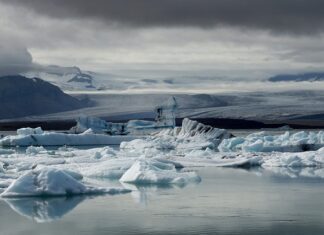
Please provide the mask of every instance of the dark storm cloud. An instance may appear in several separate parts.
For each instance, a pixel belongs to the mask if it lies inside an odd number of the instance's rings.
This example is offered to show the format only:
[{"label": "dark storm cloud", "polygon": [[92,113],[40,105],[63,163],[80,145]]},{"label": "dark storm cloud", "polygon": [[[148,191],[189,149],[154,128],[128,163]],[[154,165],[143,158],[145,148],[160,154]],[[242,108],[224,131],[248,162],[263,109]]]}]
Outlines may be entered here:
[{"label": "dark storm cloud", "polygon": [[33,65],[32,61],[32,57],[25,47],[18,45],[15,44],[9,41],[7,41],[0,39],[0,76],[11,75],[15,75],[20,73],[25,72],[30,69]]},{"label": "dark storm cloud", "polygon": [[134,27],[177,26],[209,27],[228,26],[267,30],[274,32],[285,33],[299,33],[303,34],[312,33],[316,33],[324,31],[324,1],[318,0],[90,0],[0,0],[5,3],[20,5],[34,10],[38,13],[57,18],[90,18],[99,19],[109,23],[115,22]]}]

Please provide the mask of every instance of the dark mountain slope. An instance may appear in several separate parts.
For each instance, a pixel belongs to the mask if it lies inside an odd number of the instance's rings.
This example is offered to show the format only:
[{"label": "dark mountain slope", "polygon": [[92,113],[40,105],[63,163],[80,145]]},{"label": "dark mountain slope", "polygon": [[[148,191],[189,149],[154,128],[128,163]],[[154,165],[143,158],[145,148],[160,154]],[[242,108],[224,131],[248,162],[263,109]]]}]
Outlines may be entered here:
[{"label": "dark mountain slope", "polygon": [[84,107],[83,103],[77,99],[66,94],[57,87],[48,82],[42,80],[38,78],[34,78],[30,79],[19,75],[15,76],[10,76],[0,77],[0,119],[5,119],[21,117],[32,115],[39,115],[72,110]]}]

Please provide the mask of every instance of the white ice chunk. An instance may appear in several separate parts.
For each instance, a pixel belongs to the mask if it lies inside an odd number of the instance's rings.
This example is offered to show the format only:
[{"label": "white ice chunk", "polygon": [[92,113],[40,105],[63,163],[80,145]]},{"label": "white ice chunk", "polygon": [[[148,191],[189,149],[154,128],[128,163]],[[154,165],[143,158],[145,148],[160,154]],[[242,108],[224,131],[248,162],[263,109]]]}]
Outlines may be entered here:
[{"label": "white ice chunk", "polygon": [[227,139],[224,139],[218,147],[220,152],[234,152],[238,151],[249,152],[271,152],[275,151],[280,152],[298,152],[310,150],[316,150],[324,146],[324,131],[314,132],[308,132],[302,131],[293,134],[286,132],[280,135],[270,135],[265,132],[254,133],[247,136],[245,138],[239,137]]},{"label": "white ice chunk", "polygon": [[133,136],[112,136],[101,134],[68,134],[52,132],[45,132],[41,134],[31,134],[12,136],[7,136],[0,140],[0,146],[32,146],[30,145],[37,146],[60,146],[69,145],[73,146],[92,145],[119,145],[123,141],[129,141],[137,138]]},{"label": "white ice chunk", "polygon": [[40,146],[41,147],[29,146],[26,150],[26,154],[31,155],[36,155],[42,152],[45,152],[46,154],[47,151],[44,147]]},{"label": "white ice chunk", "polygon": [[186,184],[190,182],[200,182],[200,177],[194,172],[178,172],[173,164],[165,163],[155,160],[140,159],[134,163],[129,170],[125,172],[125,174],[121,177],[120,181],[125,183],[144,184],[156,184],[160,185],[177,184],[182,184],[180,185]]},{"label": "white ice chunk", "polygon": [[84,167],[83,166],[82,172],[84,176],[95,178],[117,179],[120,179],[125,172],[131,167],[135,160],[134,158],[112,158],[114,159],[109,159],[102,162],[96,163],[95,164]]},{"label": "white ice chunk", "polygon": [[28,135],[39,134],[43,134],[44,132],[41,127],[33,128],[29,128],[30,127],[26,128],[22,128],[17,130],[17,134],[20,135]]},{"label": "white ice chunk", "polygon": [[143,152],[150,148],[152,149],[169,150],[175,149],[181,151],[181,150],[204,149],[208,148],[212,149],[216,149],[220,142],[225,138],[229,138],[230,134],[225,130],[216,128],[193,121],[186,118],[183,121],[181,128],[177,127],[173,129],[166,129],[159,132],[149,137],[143,139],[139,139],[128,142],[122,142],[120,146],[121,149],[136,150]]},{"label": "white ice chunk", "polygon": [[17,197],[40,196],[63,196],[70,195],[93,194],[111,194],[124,193],[129,192],[129,190],[117,188],[99,188],[95,187],[87,186],[73,177],[72,175],[65,171],[53,168],[42,168],[44,169],[30,171],[20,177],[11,184],[1,195],[3,197]]}]

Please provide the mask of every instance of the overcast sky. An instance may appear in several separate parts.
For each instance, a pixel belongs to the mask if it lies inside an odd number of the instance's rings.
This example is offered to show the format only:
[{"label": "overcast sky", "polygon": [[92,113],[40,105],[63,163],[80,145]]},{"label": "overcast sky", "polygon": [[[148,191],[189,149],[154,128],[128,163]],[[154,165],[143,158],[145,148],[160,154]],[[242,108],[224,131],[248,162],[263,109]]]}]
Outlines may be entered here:
[{"label": "overcast sky", "polygon": [[254,79],[267,77],[273,74],[286,72],[323,71],[324,47],[324,1],[314,0],[90,0],[0,0],[0,74],[20,72],[28,69],[36,64],[52,64],[66,66],[78,66],[85,70],[101,71],[126,70],[142,70],[171,71],[183,71],[197,73],[202,72],[237,79]]}]

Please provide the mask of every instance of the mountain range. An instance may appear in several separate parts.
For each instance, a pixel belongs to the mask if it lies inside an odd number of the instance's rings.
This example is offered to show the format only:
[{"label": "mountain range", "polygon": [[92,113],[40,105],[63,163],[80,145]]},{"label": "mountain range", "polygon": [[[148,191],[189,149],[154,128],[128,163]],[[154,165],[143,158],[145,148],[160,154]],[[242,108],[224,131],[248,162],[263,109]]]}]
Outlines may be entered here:
[{"label": "mountain range", "polygon": [[269,78],[268,81],[273,82],[303,82],[305,81],[309,82],[320,81],[324,81],[324,72],[310,72],[312,73],[294,74],[287,74],[277,75]]},{"label": "mountain range", "polygon": [[50,83],[38,78],[27,78],[18,74],[17,76],[8,76],[0,77],[0,102],[1,106],[0,111],[0,119],[4,119],[22,117],[32,115],[38,115],[61,112],[87,107],[87,102],[77,99],[65,93],[58,87]]}]

